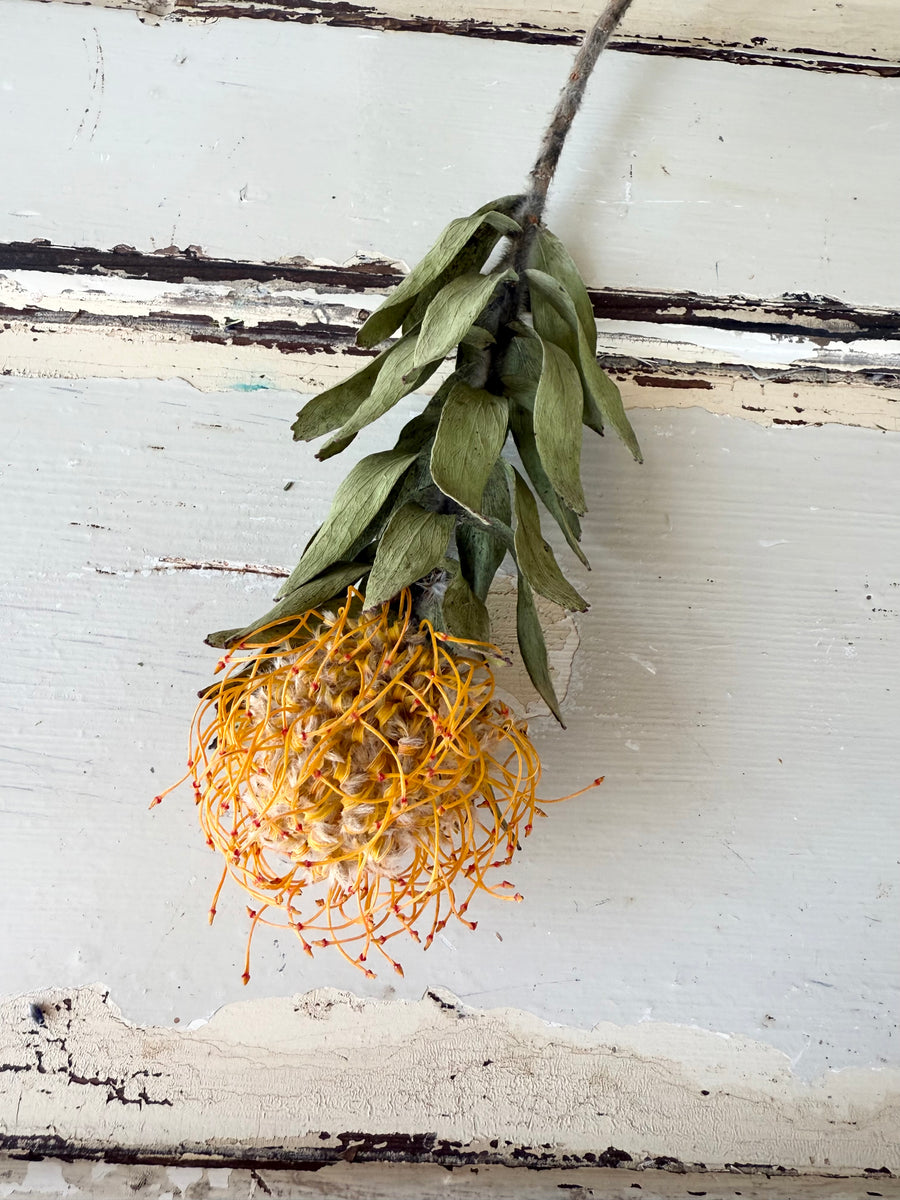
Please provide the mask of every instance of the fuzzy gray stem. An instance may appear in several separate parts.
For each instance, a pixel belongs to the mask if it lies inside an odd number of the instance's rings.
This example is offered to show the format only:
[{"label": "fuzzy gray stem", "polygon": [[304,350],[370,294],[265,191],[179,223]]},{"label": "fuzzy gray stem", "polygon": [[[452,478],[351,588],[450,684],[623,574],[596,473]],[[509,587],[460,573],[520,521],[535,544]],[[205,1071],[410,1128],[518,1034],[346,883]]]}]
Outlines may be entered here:
[{"label": "fuzzy gray stem", "polygon": [[583,99],[590,76],[599,57],[633,0],[610,0],[606,7],[584,39],[574,61],[572,70],[561,92],[549,125],[545,133],[537,159],[531,173],[531,186],[526,196],[523,217],[531,224],[537,224],[542,216],[547,196],[566,138]]},{"label": "fuzzy gray stem", "polygon": [[514,214],[522,227],[522,233],[515,235],[508,260],[518,275],[518,282],[502,292],[488,318],[482,322],[493,333],[501,332],[498,341],[484,357],[481,368],[473,372],[472,386],[485,386],[503,394],[498,371],[511,335],[506,326],[511,319],[522,312],[527,304],[527,290],[523,273],[530,263],[534,238],[540,225],[549,189],[567,136],[584,96],[590,76],[601,53],[633,0],[609,0],[604,10],[583,40],[543,138],[537,159],[530,175],[531,185]]}]

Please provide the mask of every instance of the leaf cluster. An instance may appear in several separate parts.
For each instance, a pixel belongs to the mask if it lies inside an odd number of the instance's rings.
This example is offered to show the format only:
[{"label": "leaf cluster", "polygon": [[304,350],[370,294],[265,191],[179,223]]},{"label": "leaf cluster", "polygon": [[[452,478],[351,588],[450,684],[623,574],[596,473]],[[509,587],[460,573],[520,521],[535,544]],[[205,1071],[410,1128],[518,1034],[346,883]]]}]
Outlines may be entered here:
[{"label": "leaf cluster", "polygon": [[[525,233],[516,218],[523,198],[510,195],[450,223],[427,254],[360,329],[357,343],[368,350],[399,334],[360,370],[306,403],[292,426],[296,441],[329,436],[316,455],[324,460],[346,448],[360,431],[424,384],[452,352],[456,366],[420,414],[405,425],[394,447],[358,461],[338,488],[331,510],[279,593],[275,607],[247,629],[211,635],[212,644],[227,645],[294,613],[321,606],[349,584],[363,582],[366,608],[390,601],[403,587],[420,584],[420,610],[438,627],[467,640],[490,641],[490,624],[485,602],[494,575],[508,553],[518,571],[517,620],[519,647],[532,681],[561,723],[533,592],[570,610],[585,611],[587,603],[567,580],[541,530],[538,500],[558,524],[569,546],[584,565],[579,517],[585,510],[580,463],[583,424],[599,433],[610,425],[639,461],[640,452],[616,386],[597,364],[594,313],[586,288],[562,243],[543,226]],[[501,456],[511,432],[525,475]],[[501,239],[507,239],[506,251],[488,265]]]}]

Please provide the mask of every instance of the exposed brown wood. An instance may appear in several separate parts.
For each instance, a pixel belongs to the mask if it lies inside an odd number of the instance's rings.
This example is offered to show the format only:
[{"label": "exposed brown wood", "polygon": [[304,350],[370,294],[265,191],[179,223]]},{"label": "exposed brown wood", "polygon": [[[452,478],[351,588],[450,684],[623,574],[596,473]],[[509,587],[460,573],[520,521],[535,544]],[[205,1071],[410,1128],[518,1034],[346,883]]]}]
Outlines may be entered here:
[{"label": "exposed brown wood", "polygon": [[[506,24],[470,19],[447,19],[418,16],[402,17],[379,12],[371,6],[338,1],[324,6],[312,0],[175,0],[170,18],[197,19],[247,18],[355,28],[440,34],[494,40],[508,40],[537,45],[575,45],[581,40],[581,33],[524,22]],[[610,40],[610,49],[624,52],[694,58],[745,65],[785,66],[825,72],[873,74],[884,77],[900,77],[900,64],[875,57],[845,56],[814,47],[768,48],[765,38],[755,38],[748,42],[718,42],[703,38],[687,40],[622,35]]]},{"label": "exposed brown wood", "polygon": [[[592,289],[591,294],[596,317],[605,320],[706,327],[745,332],[757,332],[849,342],[864,338],[900,338],[900,312],[894,309],[853,307],[833,298],[800,294],[758,299],[744,296],[708,296],[697,293],[617,289]],[[0,243],[0,271],[28,270],[77,275],[107,275],[175,283],[196,281],[209,283],[251,280],[262,282],[277,281],[347,293],[382,292],[396,285],[403,276],[387,261],[356,262],[346,266],[320,266],[299,258],[284,262],[262,263],[208,258],[196,247],[147,255],[127,246],[102,251],[89,247],[64,247],[42,241]],[[261,344],[294,337],[302,327],[302,340],[317,349],[327,344],[350,344],[354,331],[348,327],[272,321],[256,325],[251,338]],[[235,339],[245,336],[240,319],[220,325],[212,317],[168,317],[173,322],[189,321],[199,337],[205,330],[217,341],[224,332]],[[106,318],[80,313],[79,320],[96,323]],[[15,310],[17,320],[24,310]]]},{"label": "exposed brown wood", "polygon": [[[286,321],[264,321],[245,327],[242,321],[217,320],[209,315],[157,312],[144,316],[107,315],[83,311],[67,313],[35,307],[20,309],[0,305],[0,351],[5,330],[25,323],[34,335],[58,333],[60,326],[99,329],[114,327],[123,333],[163,335],[190,342],[239,347],[256,347],[290,355],[357,357],[372,357],[377,351],[360,349],[355,342],[356,327]],[[752,378],[760,382],[783,383],[814,383],[848,387],[875,387],[894,390],[900,386],[900,372],[875,366],[849,371],[818,368],[814,366],[765,368],[704,362],[702,358],[687,364],[665,360],[606,355],[602,360],[609,373],[620,382],[631,380],[643,387],[688,390],[711,390],[711,379]],[[800,425],[811,423],[800,418],[792,422]]]}]

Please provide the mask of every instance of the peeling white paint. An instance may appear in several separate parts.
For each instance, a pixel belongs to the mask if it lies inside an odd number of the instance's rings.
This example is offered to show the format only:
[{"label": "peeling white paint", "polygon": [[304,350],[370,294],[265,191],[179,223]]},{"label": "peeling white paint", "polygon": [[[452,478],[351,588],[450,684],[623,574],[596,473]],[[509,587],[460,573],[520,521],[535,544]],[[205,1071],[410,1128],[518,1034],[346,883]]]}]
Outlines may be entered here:
[{"label": "peeling white paint", "polygon": [[[582,1157],[613,1144],[637,1163],[665,1155],[718,1170],[737,1160],[794,1164],[804,1171],[862,1171],[873,1163],[898,1167],[896,1129],[900,1114],[900,1071],[844,1070],[807,1084],[793,1078],[784,1055],[748,1040],[655,1023],[627,1026],[600,1024],[589,1032],[551,1026],[515,1009],[469,1009],[449,993],[432,991],[418,1002],[364,1000],[329,988],[291,997],[228,1005],[195,1032],[132,1026],[98,990],[43,995],[46,1025],[35,1032],[22,1019],[22,1000],[7,1001],[0,1011],[2,1061],[18,1069],[0,1101],[0,1128],[21,1138],[40,1135],[49,1126],[77,1151],[105,1146],[236,1158],[273,1145],[282,1157],[341,1150],[386,1135],[417,1137],[426,1119],[435,1148],[514,1159],[513,1148],[555,1164],[566,1154]],[[40,1164],[46,1175],[60,1176],[58,1164]]]},{"label": "peeling white paint", "polygon": [[[900,60],[900,39],[894,19],[881,0],[847,0],[843,3],[817,3],[813,0],[732,0],[714,7],[702,5],[686,6],[667,0],[643,0],[626,15],[616,37],[675,44],[752,48],[758,54],[782,55],[802,61],[817,52],[841,59],[847,58]],[[400,0],[381,0],[376,4],[366,4],[365,11],[371,20],[381,16],[481,23],[509,30],[517,27],[581,33],[597,13],[594,0],[570,0],[562,6],[510,0],[491,0],[490,4],[456,0],[418,0],[414,7]],[[164,17],[176,12],[174,0],[87,0],[94,5],[150,12]],[[260,0],[234,0],[234,11],[252,13],[260,7]],[[318,9],[327,17],[330,9],[341,7],[333,0],[319,0]]]},{"label": "peeling white paint", "polygon": [[[191,331],[155,318],[154,313],[164,312],[211,318],[222,332],[237,317],[249,327],[272,319],[293,321],[299,328],[316,321],[356,329],[360,312],[372,309],[382,298],[376,294],[345,295],[292,288],[280,283],[179,284],[14,271],[0,274],[0,303],[20,310],[29,305],[61,314],[59,321],[9,317],[0,331],[0,371],[8,375],[53,378],[179,378],[204,391],[238,388],[290,389],[308,393],[331,384],[358,367],[359,359],[330,347],[290,354],[278,348],[192,340]],[[868,383],[863,372],[892,373],[898,362],[898,344],[892,340],[856,342],[850,351],[840,342],[724,331],[700,326],[652,325],[599,321],[599,353],[637,360],[632,374],[619,379],[627,407],[697,407],[758,422],[845,423],[881,429],[900,428],[900,387]],[[98,315],[94,324],[73,323],[71,317],[84,311]],[[449,370],[449,365],[434,376],[427,390],[434,391]],[[670,379],[659,375],[660,364],[674,364]],[[639,364],[644,362],[657,378],[644,377]],[[780,383],[766,378],[777,369]]]},{"label": "peeling white paint", "polygon": [[[768,1173],[745,1166],[722,1172],[641,1167],[639,1171],[588,1166],[531,1171],[484,1164],[456,1168],[419,1163],[362,1163],[358,1157],[352,1162],[339,1161],[315,1171],[265,1167],[225,1169],[201,1168],[199,1179],[180,1194],[173,1192],[168,1167],[152,1164],[114,1166],[74,1160],[59,1164],[67,1183],[74,1189],[73,1200],[117,1200],[136,1191],[148,1200],[236,1200],[260,1200],[263,1195],[282,1200],[444,1200],[449,1191],[460,1200],[545,1200],[565,1189],[574,1200],[601,1196],[606,1200],[634,1200],[637,1177],[642,1200],[684,1200],[701,1194],[712,1200],[783,1200],[787,1193],[794,1200],[864,1200],[875,1192],[889,1198],[900,1195],[897,1180],[878,1173],[866,1176],[800,1175],[793,1171]],[[14,1158],[0,1159],[0,1179],[16,1179],[16,1184],[1,1184],[13,1188],[17,1200],[31,1200],[36,1194],[20,1189],[27,1165]]]}]

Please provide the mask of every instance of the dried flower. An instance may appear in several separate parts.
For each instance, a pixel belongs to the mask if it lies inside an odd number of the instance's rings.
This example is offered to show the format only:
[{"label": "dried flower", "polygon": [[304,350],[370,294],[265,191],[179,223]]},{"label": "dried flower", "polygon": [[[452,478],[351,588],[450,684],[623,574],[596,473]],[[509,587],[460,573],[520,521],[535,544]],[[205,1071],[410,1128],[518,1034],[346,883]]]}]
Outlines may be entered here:
[{"label": "dried flower", "polygon": [[[584,40],[542,143],[527,192],[498,198],[446,227],[432,247],[358,331],[357,344],[371,350],[397,336],[358,370],[305,403],[292,426],[295,441],[328,437],[315,456],[324,460],[347,449],[361,431],[423,385],[453,352],[456,366],[419,414],[405,424],[394,448],[361,458],[340,484],[330,511],[266,615],[247,626],[209,634],[207,643],[227,650],[219,665],[226,678],[207,691],[193,722],[188,770],[208,843],[226,862],[209,916],[230,873],[252,898],[245,981],[253,933],[259,923],[292,927],[307,952],[333,944],[368,976],[372,948],[403,973],[384,946],[402,931],[428,946],[452,915],[474,928],[464,914],[477,891],[521,900],[510,882],[494,878],[532,828],[541,763],[523,724],[495,697],[487,597],[493,577],[508,554],[517,570],[516,622],[519,651],[534,686],[563,726],[533,592],[575,612],[589,607],[564,573],[540,527],[539,498],[584,566],[579,518],[587,507],[580,476],[582,427],[614,430],[640,462],[640,451],[616,386],[599,366],[593,303],[573,259],[542,221],[549,184],[596,59],[632,0],[610,0]],[[501,455],[511,432],[525,475]]]},{"label": "dried flower", "polygon": [[375,974],[366,963],[373,949],[403,974],[385,944],[404,931],[427,947],[452,916],[475,929],[465,912],[477,891],[517,901],[522,898],[505,878],[495,879],[541,812],[534,797],[541,764],[524,726],[495,695],[490,647],[437,633],[428,621],[413,622],[411,592],[404,588],[395,604],[363,612],[361,595],[351,587],[337,613],[314,610],[298,616],[292,627],[262,628],[218,663],[228,674],[203,699],[193,723],[189,773],[207,842],[226,862],[209,918],[229,873],[251,896],[251,928],[244,979],[249,979],[250,940],[259,922],[293,928],[306,952],[333,944],[370,978]]}]

